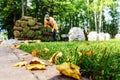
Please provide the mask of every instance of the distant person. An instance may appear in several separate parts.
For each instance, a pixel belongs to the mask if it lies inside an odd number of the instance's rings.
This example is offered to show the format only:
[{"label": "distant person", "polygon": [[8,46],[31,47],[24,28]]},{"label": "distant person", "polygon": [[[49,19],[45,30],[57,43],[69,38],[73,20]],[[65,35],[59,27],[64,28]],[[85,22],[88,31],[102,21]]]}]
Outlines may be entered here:
[{"label": "distant person", "polygon": [[52,33],[53,31],[52,37],[53,41],[56,41],[56,34],[58,30],[58,27],[56,22],[53,17],[48,17],[47,19],[46,17],[45,24],[44,26],[52,28]]}]

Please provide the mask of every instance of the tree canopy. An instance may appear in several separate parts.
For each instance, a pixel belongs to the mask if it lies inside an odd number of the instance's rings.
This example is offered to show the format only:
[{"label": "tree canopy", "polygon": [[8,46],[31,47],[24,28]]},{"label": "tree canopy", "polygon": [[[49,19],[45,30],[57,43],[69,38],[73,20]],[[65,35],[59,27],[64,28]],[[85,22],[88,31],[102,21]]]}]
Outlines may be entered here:
[{"label": "tree canopy", "polygon": [[[117,7],[118,5],[115,0],[29,0],[31,2],[28,2],[28,0],[4,0],[0,0],[1,1],[0,6],[0,18],[2,21],[2,29],[6,29],[8,31],[9,37],[9,38],[13,37],[12,31],[13,33],[13,27],[16,20],[20,19],[23,15],[27,16],[31,16],[37,18],[39,22],[43,23],[44,25],[44,19],[46,14],[50,14],[49,15],[54,17],[57,22],[61,33],[68,33],[68,30],[72,27],[80,27],[84,29],[86,30],[84,31],[91,31],[104,32],[108,32],[112,35],[114,36],[117,32],[118,26],[116,17],[118,16]],[[112,19],[111,23],[108,23],[109,22],[105,20],[106,15],[104,15],[105,12],[107,7],[109,7],[109,13],[112,18]],[[26,5],[29,3],[31,3],[31,6]],[[110,20],[108,21],[110,22]]]}]

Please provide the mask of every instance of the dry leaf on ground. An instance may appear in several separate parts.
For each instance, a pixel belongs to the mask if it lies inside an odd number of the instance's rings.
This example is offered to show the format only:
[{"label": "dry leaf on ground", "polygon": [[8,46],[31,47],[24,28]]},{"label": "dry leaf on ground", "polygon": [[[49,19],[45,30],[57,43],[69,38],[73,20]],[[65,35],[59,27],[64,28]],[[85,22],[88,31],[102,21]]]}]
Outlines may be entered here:
[{"label": "dry leaf on ground", "polygon": [[90,56],[95,54],[95,52],[91,50],[90,50],[86,52],[85,55]]},{"label": "dry leaf on ground", "polygon": [[62,56],[62,52],[57,52],[53,54],[49,61],[49,62],[53,63],[57,62],[57,57],[61,57]]},{"label": "dry leaf on ground", "polygon": [[29,64],[45,64],[45,65],[47,64],[40,59],[36,57],[32,59]]},{"label": "dry leaf on ground", "polygon": [[42,51],[46,53],[50,51],[49,50],[48,48],[44,48]]},{"label": "dry leaf on ground", "polygon": [[29,70],[45,70],[46,68],[47,67],[43,64],[29,64],[31,65],[26,65],[26,68]]},{"label": "dry leaf on ground", "polygon": [[17,67],[21,67],[27,65],[27,62],[25,61],[20,62],[16,63],[12,66]]},{"label": "dry leaf on ground", "polygon": [[80,52],[78,52],[79,57],[83,56],[82,55],[82,53]]},{"label": "dry leaf on ground", "polygon": [[21,46],[17,44],[15,44],[10,47],[12,48],[19,48]]},{"label": "dry leaf on ground", "polygon": [[81,75],[79,71],[80,68],[77,66],[76,65],[65,62],[66,63],[60,64],[62,65],[57,65],[56,68],[60,73],[66,76],[68,76],[74,78],[78,80],[81,80]]},{"label": "dry leaf on ground", "polygon": [[35,57],[39,54],[40,50],[36,49],[35,48],[32,52],[32,56]]}]

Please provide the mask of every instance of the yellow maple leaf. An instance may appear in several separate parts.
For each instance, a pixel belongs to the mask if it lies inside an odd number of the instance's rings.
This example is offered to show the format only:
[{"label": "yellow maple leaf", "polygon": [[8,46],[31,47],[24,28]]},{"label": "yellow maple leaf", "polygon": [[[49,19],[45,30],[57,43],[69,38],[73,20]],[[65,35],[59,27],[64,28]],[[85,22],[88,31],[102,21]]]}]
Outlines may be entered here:
[{"label": "yellow maple leaf", "polygon": [[45,64],[46,66],[46,63],[37,57],[36,57],[32,59],[29,64]]},{"label": "yellow maple leaf", "polygon": [[95,52],[91,50],[90,50],[86,52],[85,55],[90,56],[95,54]]},{"label": "yellow maple leaf", "polygon": [[78,52],[79,57],[83,56],[82,55],[82,53],[80,52]]},{"label": "yellow maple leaf", "polygon": [[56,66],[56,69],[62,74],[66,76],[74,78],[78,80],[81,80],[81,75],[79,71],[80,67],[79,67],[76,65],[65,62],[63,64],[59,65]]},{"label": "yellow maple leaf", "polygon": [[35,48],[32,52],[32,56],[35,57],[39,54],[40,50],[36,49]]},{"label": "yellow maple leaf", "polygon": [[49,50],[48,48],[44,48],[42,51],[46,53],[50,51]]},{"label": "yellow maple leaf", "polygon": [[21,46],[17,44],[15,44],[10,47],[12,48],[19,48]]},{"label": "yellow maple leaf", "polygon": [[43,64],[29,64],[31,65],[27,65],[26,68],[29,70],[45,70],[46,68],[47,67]]},{"label": "yellow maple leaf", "polygon": [[27,62],[25,61],[20,62],[16,63],[12,66],[17,67],[21,67],[27,65]]},{"label": "yellow maple leaf", "polygon": [[47,60],[52,63],[58,62],[57,61],[57,57],[61,57],[62,56],[62,52],[58,52],[54,53],[50,59],[51,60]]},{"label": "yellow maple leaf", "polygon": [[37,58],[33,58],[30,62],[29,64],[40,64],[40,60]]}]

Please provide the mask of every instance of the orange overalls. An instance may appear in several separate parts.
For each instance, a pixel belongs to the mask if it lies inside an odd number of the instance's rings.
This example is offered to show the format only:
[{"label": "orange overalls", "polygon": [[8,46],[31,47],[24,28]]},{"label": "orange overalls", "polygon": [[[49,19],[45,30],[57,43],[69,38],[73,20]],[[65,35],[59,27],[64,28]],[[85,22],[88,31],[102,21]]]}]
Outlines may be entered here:
[{"label": "orange overalls", "polygon": [[53,41],[56,41],[56,32],[58,29],[58,27],[56,21],[55,22],[54,18],[50,17],[45,20],[45,25],[43,26],[50,27],[48,28],[52,27],[52,30],[53,34],[52,35]]},{"label": "orange overalls", "polygon": [[49,18],[45,20],[45,25],[43,25],[47,27],[51,27],[54,28],[56,30],[58,30],[58,27],[56,21],[55,22],[54,18],[50,17]]}]

